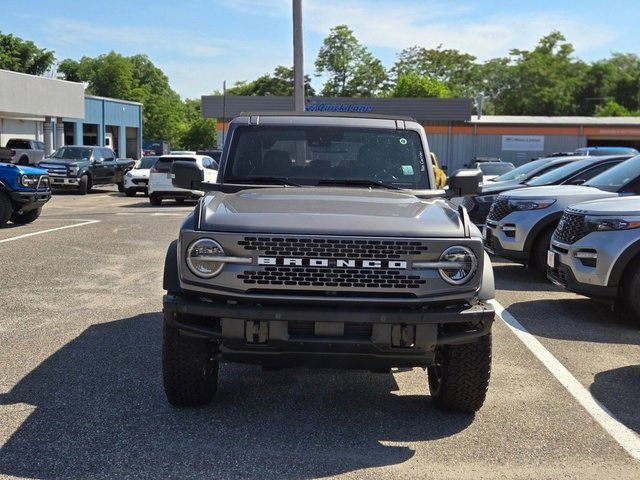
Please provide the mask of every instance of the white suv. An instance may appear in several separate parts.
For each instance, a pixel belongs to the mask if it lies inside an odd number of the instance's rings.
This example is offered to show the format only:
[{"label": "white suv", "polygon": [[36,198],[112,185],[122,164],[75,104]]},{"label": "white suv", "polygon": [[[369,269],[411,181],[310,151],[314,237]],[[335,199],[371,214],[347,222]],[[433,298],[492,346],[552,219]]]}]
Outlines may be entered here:
[{"label": "white suv", "polygon": [[185,199],[194,198],[198,198],[203,195],[203,191],[182,189],[174,186],[172,182],[171,167],[174,161],[189,161],[194,162],[204,171],[204,183],[216,183],[218,171],[218,165],[211,157],[199,155],[166,155],[160,157],[155,165],[150,171],[148,191],[151,205],[161,205],[163,199],[169,198],[174,199],[178,203],[182,203]]}]

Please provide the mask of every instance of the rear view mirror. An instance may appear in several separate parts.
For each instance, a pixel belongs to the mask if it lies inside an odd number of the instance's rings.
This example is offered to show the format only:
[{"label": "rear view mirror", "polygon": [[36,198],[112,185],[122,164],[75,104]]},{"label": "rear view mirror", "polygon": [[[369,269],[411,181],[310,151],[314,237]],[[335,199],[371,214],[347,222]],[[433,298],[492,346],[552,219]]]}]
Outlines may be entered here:
[{"label": "rear view mirror", "polygon": [[191,190],[202,190],[201,185],[204,180],[204,172],[195,162],[183,161],[174,161],[171,168],[172,182],[175,187]]},{"label": "rear view mirror", "polygon": [[479,194],[481,191],[480,184],[482,180],[483,176],[481,171],[476,169],[461,169],[454,172],[449,176],[447,196],[451,198],[456,197],[460,197]]}]

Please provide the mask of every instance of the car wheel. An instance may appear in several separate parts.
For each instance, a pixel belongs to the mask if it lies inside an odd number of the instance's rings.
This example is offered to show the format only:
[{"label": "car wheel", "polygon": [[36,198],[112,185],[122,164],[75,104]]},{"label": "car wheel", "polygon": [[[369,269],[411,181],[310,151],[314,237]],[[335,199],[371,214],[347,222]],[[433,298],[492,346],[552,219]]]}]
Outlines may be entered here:
[{"label": "car wheel", "polygon": [[175,202],[179,205],[183,205],[185,201],[185,199],[183,198],[175,198]]},{"label": "car wheel", "polygon": [[638,258],[627,267],[622,278],[624,279],[621,288],[621,296],[620,300],[623,308],[623,312],[640,326],[640,258]]},{"label": "car wheel", "polygon": [[42,207],[39,208],[35,209],[22,213],[15,212],[11,216],[11,221],[15,224],[26,224],[31,223],[37,219],[41,215]]},{"label": "car wheel", "polygon": [[551,227],[548,227],[539,234],[535,240],[532,251],[532,266],[540,273],[546,275],[547,267],[547,254],[556,225],[555,224]]},{"label": "car wheel", "polygon": [[121,192],[121,193],[125,191],[124,183],[122,180],[121,182],[117,182],[117,187],[119,192]]},{"label": "car wheel", "polygon": [[177,407],[194,407],[208,405],[212,400],[217,390],[218,372],[218,362],[215,358],[215,348],[213,342],[203,339],[181,335],[177,328],[165,324],[163,330],[162,365],[164,389],[169,403]]},{"label": "car wheel", "polygon": [[162,198],[160,197],[156,194],[150,194],[149,197],[149,201],[151,205],[156,206],[160,206],[162,203]]},{"label": "car wheel", "polygon": [[4,226],[8,222],[12,215],[13,211],[13,205],[9,196],[4,192],[0,190],[0,227]]},{"label": "car wheel", "polygon": [[24,157],[21,157],[18,163],[20,165],[29,165],[29,160],[27,156],[22,156]]},{"label": "car wheel", "polygon": [[491,333],[471,343],[438,347],[436,351],[435,365],[428,367],[428,382],[431,395],[436,406],[442,409],[465,413],[472,413],[480,409],[485,400],[489,382],[491,367]]},{"label": "car wheel", "polygon": [[81,195],[85,195],[90,191],[89,180],[88,176],[83,174],[80,178],[79,183],[79,187],[78,187],[80,196]]},{"label": "car wheel", "polygon": [[125,196],[130,197],[134,197],[136,195],[136,191],[131,189],[126,189],[124,190]]}]

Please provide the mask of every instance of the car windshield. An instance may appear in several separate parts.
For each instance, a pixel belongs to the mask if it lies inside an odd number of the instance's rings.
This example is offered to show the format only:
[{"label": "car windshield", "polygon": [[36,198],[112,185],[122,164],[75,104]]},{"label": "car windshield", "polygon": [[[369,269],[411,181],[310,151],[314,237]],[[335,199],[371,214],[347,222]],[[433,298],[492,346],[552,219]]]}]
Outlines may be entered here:
[{"label": "car windshield", "polygon": [[356,184],[364,186],[387,186],[412,189],[428,187],[429,183],[425,158],[419,134],[415,131],[350,127],[286,126],[274,126],[246,127],[242,126],[235,130],[228,160],[225,168],[224,181],[228,183],[248,183],[267,178],[284,180],[301,185],[328,185],[332,182],[343,184]]},{"label": "car windshield", "polygon": [[607,191],[616,192],[620,191],[626,185],[640,176],[640,154],[598,175],[583,185]]},{"label": "car windshield", "polygon": [[576,151],[579,154],[585,154],[595,156],[618,155],[638,155],[640,152],[634,148],[628,147],[600,147],[596,148],[584,147],[586,148],[581,148]]},{"label": "car windshield", "polygon": [[527,182],[527,186],[540,186],[557,184],[557,183],[570,176],[579,172],[589,166],[594,164],[593,159],[585,159],[571,162],[532,179]]},{"label": "car windshield", "polygon": [[88,161],[91,156],[92,150],[91,148],[73,147],[61,147],[52,154],[50,158],[70,160],[83,160]]},{"label": "car windshield", "polygon": [[501,175],[516,169],[512,163],[504,162],[488,162],[486,163],[479,163],[476,167],[482,171],[483,175]]},{"label": "car windshield", "polygon": [[135,167],[135,169],[149,169],[153,167],[156,163],[158,161],[158,157],[145,157],[138,161]]},{"label": "car windshield", "polygon": [[159,158],[154,167],[157,172],[169,172],[174,161],[181,161],[196,162],[195,158],[191,157],[185,157],[175,156],[171,155],[173,156],[168,156]]},{"label": "car windshield", "polygon": [[492,180],[496,181],[512,181],[525,180],[530,174],[551,161],[550,159],[538,159],[540,160],[535,160],[520,166],[509,172],[499,176]]}]

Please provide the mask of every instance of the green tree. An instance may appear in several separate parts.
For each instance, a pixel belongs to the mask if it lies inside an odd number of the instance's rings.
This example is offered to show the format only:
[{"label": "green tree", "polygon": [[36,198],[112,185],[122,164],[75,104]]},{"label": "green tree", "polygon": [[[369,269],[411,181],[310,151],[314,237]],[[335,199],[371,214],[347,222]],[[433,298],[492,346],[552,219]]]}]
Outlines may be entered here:
[{"label": "green tree", "polygon": [[330,34],[324,40],[315,62],[316,76],[326,75],[328,78],[322,90],[323,96],[372,96],[383,92],[388,78],[386,70],[379,59],[375,58],[365,47],[361,45],[350,29],[345,25],[338,25],[330,30]]},{"label": "green tree", "polygon": [[555,31],[540,39],[538,44],[532,51],[520,50],[510,50],[511,67],[506,72],[510,83],[495,99],[496,113],[511,115],[574,115],[579,112],[577,99],[589,67],[585,63],[574,58],[573,47],[560,32]]},{"label": "green tree", "polygon": [[434,80],[416,73],[411,72],[400,74],[391,92],[391,96],[396,97],[430,97],[441,98],[452,97],[451,92],[445,84],[437,80]]},{"label": "green tree", "polygon": [[477,92],[480,81],[480,66],[476,62],[476,57],[459,51],[455,49],[443,49],[440,45],[433,49],[415,46],[402,50],[398,55],[392,71],[397,80],[404,74],[413,73],[442,83],[456,96],[474,97]]},{"label": "green tree", "polygon": [[3,34],[0,30],[0,69],[2,69],[34,75],[42,75],[50,69],[55,60],[54,53],[48,50],[38,48],[33,42],[24,40],[11,34]]},{"label": "green tree", "polygon": [[[282,96],[293,96],[293,91],[294,75],[293,68],[280,65],[274,69],[273,75],[265,74],[250,82],[244,81],[236,82],[235,85],[227,90],[227,94],[241,96],[263,96],[267,95]],[[315,96],[315,91],[311,85],[309,76],[305,74],[305,96]]]},{"label": "green tree", "polygon": [[181,135],[180,143],[181,147],[190,150],[202,150],[215,148],[217,143],[216,122],[214,119],[206,119],[201,116],[201,99],[185,99],[185,117],[186,123],[183,131]]}]

